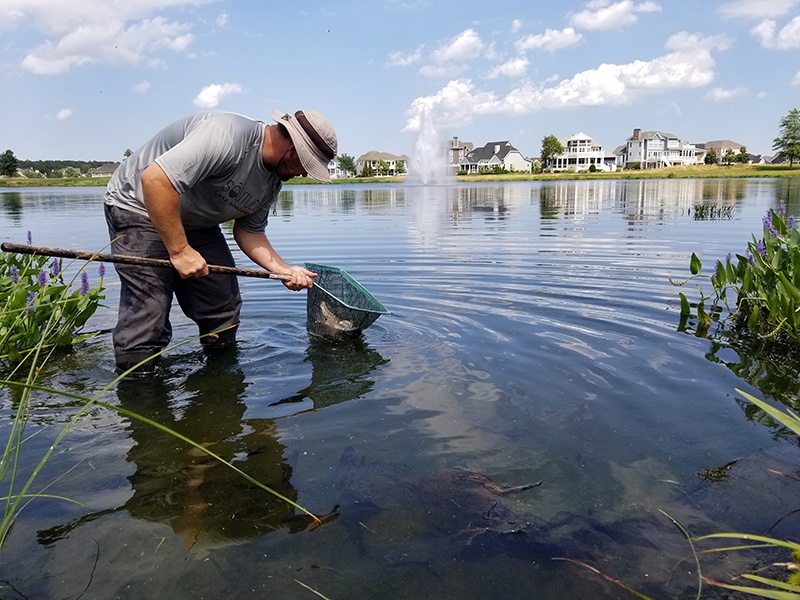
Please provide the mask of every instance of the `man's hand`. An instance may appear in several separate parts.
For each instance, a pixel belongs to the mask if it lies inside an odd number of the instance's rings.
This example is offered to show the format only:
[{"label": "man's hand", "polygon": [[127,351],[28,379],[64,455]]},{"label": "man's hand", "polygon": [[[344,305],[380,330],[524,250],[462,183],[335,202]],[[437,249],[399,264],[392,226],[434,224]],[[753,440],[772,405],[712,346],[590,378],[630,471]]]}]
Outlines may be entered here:
[{"label": "man's hand", "polygon": [[177,254],[170,256],[170,260],[175,268],[183,279],[202,277],[208,275],[208,267],[204,258],[195,250],[191,246],[187,246],[185,250]]},{"label": "man's hand", "polygon": [[[302,289],[313,287],[313,278],[317,277],[317,274],[302,267],[298,266],[290,266],[289,269],[291,272],[292,279],[282,281],[287,288],[294,291],[298,291]],[[287,272],[286,275],[291,274]]]}]

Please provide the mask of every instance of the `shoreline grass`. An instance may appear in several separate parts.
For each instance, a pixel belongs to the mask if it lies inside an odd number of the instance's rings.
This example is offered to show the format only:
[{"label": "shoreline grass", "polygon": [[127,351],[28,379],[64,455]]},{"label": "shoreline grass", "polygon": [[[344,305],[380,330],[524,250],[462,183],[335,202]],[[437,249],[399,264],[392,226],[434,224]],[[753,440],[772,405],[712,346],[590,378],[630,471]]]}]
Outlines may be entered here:
[{"label": "shoreline grass", "polygon": [[[728,166],[720,165],[696,165],[644,170],[626,170],[607,173],[601,172],[520,173],[460,175],[455,178],[460,183],[481,182],[528,181],[648,179],[733,179],[760,178],[800,178],[800,163],[791,168],[787,165],[737,165]],[[0,188],[51,187],[99,187],[107,185],[109,178],[46,178],[30,179],[22,177],[0,178]],[[389,177],[343,178],[333,179],[331,184],[396,184],[405,182],[407,176],[391,176]],[[323,184],[309,177],[289,179],[287,185],[302,184]]]}]

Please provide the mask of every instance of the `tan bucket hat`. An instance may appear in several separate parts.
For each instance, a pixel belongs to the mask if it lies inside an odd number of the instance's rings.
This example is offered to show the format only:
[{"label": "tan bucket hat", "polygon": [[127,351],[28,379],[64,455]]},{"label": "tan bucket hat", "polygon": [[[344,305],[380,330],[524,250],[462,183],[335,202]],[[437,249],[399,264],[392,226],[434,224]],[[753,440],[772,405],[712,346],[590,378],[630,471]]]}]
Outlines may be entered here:
[{"label": "tan bucket hat", "polygon": [[301,162],[308,175],[320,181],[330,182],[330,175],[328,169],[328,164],[336,155],[338,147],[336,134],[330,122],[319,112],[308,110],[300,110],[292,115],[281,112],[274,108],[271,112],[272,118],[277,122],[285,126],[294,144]]}]

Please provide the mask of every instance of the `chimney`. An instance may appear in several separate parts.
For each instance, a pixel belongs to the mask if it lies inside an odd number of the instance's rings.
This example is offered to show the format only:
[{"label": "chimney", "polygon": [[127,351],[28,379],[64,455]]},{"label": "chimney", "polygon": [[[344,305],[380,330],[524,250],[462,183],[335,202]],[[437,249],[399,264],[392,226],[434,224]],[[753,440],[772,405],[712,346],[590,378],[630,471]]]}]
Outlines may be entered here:
[{"label": "chimney", "polygon": [[637,128],[633,130],[632,140],[638,140],[640,139],[641,129]]}]

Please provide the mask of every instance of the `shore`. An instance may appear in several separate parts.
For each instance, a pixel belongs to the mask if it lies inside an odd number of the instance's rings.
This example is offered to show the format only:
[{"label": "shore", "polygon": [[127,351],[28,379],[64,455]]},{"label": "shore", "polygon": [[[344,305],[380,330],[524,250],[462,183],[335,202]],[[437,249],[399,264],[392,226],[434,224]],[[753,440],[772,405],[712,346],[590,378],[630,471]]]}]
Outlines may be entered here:
[{"label": "shore", "polygon": [[[528,181],[644,179],[661,179],[668,178],[691,179],[720,178],[736,179],[747,178],[789,178],[800,177],[800,163],[791,168],[787,165],[747,165],[726,166],[716,165],[706,165],[686,166],[646,170],[629,170],[606,173],[599,172],[593,173],[585,172],[484,174],[478,175],[461,175],[456,177],[458,182]],[[0,178],[0,188],[41,187],[69,187],[106,186],[109,178],[95,178],[31,179],[19,177],[17,178]],[[332,180],[332,184],[395,183],[403,183],[407,176],[394,176],[392,177],[342,178]],[[316,184],[321,182],[308,178],[294,178],[286,184]]]}]

